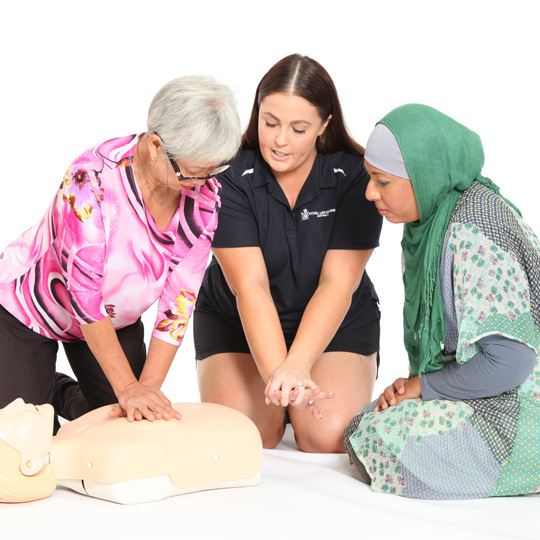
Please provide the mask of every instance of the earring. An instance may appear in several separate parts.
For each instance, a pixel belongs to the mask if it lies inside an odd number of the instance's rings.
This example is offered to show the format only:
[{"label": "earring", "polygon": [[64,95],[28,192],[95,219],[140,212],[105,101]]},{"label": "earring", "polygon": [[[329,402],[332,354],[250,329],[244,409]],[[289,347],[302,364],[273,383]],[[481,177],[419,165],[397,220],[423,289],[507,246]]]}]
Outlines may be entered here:
[{"label": "earring", "polygon": [[156,162],[157,160],[157,159],[155,156],[152,161],[152,163],[154,166]]}]

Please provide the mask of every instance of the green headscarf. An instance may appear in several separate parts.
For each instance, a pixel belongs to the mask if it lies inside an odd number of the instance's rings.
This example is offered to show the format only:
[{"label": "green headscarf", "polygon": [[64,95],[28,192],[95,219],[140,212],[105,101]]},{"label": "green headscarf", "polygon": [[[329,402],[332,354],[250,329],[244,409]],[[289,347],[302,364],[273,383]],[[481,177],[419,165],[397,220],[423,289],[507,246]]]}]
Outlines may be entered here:
[{"label": "green headscarf", "polygon": [[480,174],[484,161],[484,154],[481,140],[477,134],[445,115],[430,107],[416,104],[410,104],[397,108],[384,117],[380,122],[389,128],[397,139],[417,200],[420,218],[418,222],[406,224],[402,243],[405,265],[403,278],[405,287],[404,322],[404,336],[412,373],[419,374],[440,369],[445,365],[442,359],[445,334],[442,296],[440,282],[440,266],[444,237],[459,196],[476,180],[499,193],[497,186]]}]

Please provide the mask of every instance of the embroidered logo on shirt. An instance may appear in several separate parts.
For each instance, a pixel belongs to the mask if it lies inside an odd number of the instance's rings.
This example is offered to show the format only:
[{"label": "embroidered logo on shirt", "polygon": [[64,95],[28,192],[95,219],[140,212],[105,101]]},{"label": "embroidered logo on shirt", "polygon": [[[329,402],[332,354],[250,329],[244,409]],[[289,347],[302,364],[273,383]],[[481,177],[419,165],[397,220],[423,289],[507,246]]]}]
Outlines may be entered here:
[{"label": "embroidered logo on shirt", "polygon": [[302,221],[304,221],[309,220],[310,216],[314,216],[318,218],[324,217],[328,217],[330,214],[335,212],[336,210],[335,209],[331,209],[323,211],[317,212],[318,211],[313,211],[311,212],[306,209],[304,209],[301,213]]}]

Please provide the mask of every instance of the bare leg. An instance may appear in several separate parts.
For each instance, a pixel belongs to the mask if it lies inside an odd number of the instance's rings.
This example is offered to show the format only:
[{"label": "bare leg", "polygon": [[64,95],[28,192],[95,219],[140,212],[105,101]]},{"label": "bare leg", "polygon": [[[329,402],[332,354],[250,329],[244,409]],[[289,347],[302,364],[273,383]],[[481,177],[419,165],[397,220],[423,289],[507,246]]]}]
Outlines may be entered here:
[{"label": "bare leg", "polygon": [[243,353],[221,353],[197,362],[197,372],[201,401],[221,404],[238,410],[250,418],[257,426],[261,435],[264,448],[274,448],[282,439],[285,428],[285,409],[274,405],[266,405],[264,392],[265,384],[251,355]]},{"label": "bare leg", "polygon": [[294,429],[296,441],[300,449],[306,452],[321,453],[344,453],[344,431],[356,413],[371,400],[376,374],[376,353],[367,356],[346,352],[329,352],[323,354],[315,364],[311,371],[312,379],[320,386],[323,391],[334,391],[334,399],[323,400],[316,402],[323,417],[320,421],[313,417],[310,412],[302,410],[289,406],[289,413],[292,425]]}]

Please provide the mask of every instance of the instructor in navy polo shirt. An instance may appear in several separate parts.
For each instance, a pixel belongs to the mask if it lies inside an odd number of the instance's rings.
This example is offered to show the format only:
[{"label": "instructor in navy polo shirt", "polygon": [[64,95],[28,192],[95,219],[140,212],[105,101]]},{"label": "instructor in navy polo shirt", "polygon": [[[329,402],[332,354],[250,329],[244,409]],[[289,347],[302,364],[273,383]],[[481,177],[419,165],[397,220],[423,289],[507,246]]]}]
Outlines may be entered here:
[{"label": "instructor in navy polo shirt", "polygon": [[295,54],[282,59],[269,70],[258,86],[249,125],[243,136],[242,148],[229,170],[219,178],[223,188],[219,224],[213,243],[214,258],[207,269],[195,310],[194,329],[200,399],[236,408],[252,419],[259,429],[266,449],[278,445],[283,435],[288,415],[300,450],[308,452],[344,452],[343,432],[352,418],[371,398],[377,371],[379,344],[379,320],[378,297],[364,268],[378,243],[382,220],[374,205],[366,200],[365,193],[369,178],[364,168],[364,149],[353,140],[346,129],[334,83],[324,68],[311,58]]}]

